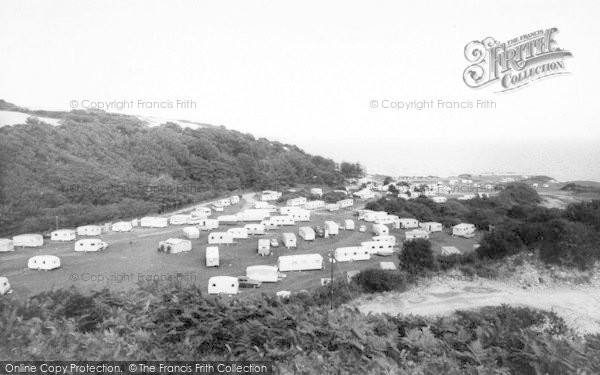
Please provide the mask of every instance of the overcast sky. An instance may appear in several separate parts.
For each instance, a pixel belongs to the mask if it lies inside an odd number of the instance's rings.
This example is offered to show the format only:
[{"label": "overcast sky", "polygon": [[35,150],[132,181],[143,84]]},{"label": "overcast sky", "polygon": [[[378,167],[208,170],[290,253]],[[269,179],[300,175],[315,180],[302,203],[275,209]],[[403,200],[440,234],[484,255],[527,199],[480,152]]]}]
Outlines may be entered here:
[{"label": "overcast sky", "polygon": [[[343,160],[363,159],[370,170],[394,173],[432,168],[448,151],[443,146],[496,143],[505,146],[526,141],[576,143],[580,141],[600,143],[598,92],[600,88],[600,33],[597,28],[600,11],[599,1],[505,1],[501,2],[463,1],[163,1],[98,2],[100,1],[1,1],[0,11],[0,98],[31,108],[69,110],[71,101],[161,101],[194,100],[196,109],[163,109],[133,108],[122,112],[207,122],[298,145],[308,151]],[[463,84],[462,75],[468,64],[463,54],[466,43],[491,36],[503,42],[535,30],[558,27],[557,46],[571,51],[575,57],[565,60],[569,74],[542,80],[514,92],[494,93],[494,88],[472,89]],[[400,110],[371,108],[370,101],[440,100],[448,101],[495,100],[496,109]],[[423,165],[396,167],[395,148],[411,150],[402,160],[412,155],[423,160]],[[496,154],[494,162],[507,170],[518,170],[520,156],[500,162]],[[459,168],[481,168],[465,161]],[[585,161],[596,156],[577,156]]]}]

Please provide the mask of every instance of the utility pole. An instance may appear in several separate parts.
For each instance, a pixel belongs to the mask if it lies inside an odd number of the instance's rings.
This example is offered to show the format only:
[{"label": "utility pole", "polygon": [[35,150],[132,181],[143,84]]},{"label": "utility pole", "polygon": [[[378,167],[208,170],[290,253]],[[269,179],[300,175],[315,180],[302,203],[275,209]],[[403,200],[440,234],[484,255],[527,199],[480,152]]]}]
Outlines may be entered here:
[{"label": "utility pole", "polygon": [[333,304],[333,269],[335,260],[334,259],[333,254],[331,251],[329,255],[330,259],[331,267],[330,287],[330,304],[331,304],[330,308],[332,311],[334,307]]},{"label": "utility pole", "polygon": [[60,229],[58,227],[58,216],[55,216],[55,222],[56,230]]}]

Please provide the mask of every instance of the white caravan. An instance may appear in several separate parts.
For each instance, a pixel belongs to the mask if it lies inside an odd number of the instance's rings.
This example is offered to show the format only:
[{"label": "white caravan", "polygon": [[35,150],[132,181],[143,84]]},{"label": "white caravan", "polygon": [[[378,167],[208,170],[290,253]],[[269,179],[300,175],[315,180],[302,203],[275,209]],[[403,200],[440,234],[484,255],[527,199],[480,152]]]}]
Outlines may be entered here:
[{"label": "white caravan", "polygon": [[412,229],[417,228],[419,227],[419,223],[417,219],[411,218],[399,218],[397,222],[395,223],[398,223],[399,228],[406,229]]},{"label": "white caravan", "polygon": [[392,235],[382,235],[378,236],[374,236],[372,239],[373,241],[380,242],[388,242],[392,244],[392,246],[395,246],[396,244],[396,237]]},{"label": "white caravan", "polygon": [[304,204],[304,208],[308,210],[312,210],[325,207],[325,202],[321,200],[316,200],[314,201],[309,201]]},{"label": "white caravan", "polygon": [[257,221],[259,222],[265,219],[270,217],[270,212],[266,209],[247,209],[247,210],[237,213],[237,220],[239,221],[246,222]]},{"label": "white caravan", "polygon": [[323,257],[319,254],[303,254],[299,255],[280,256],[278,259],[278,268],[280,272],[293,271],[318,270],[323,269]]},{"label": "white caravan", "polygon": [[331,212],[336,211],[338,211],[340,209],[339,205],[335,204],[327,204],[324,208]]},{"label": "white caravan", "polygon": [[263,282],[276,282],[280,280],[282,275],[278,273],[278,269],[276,266],[260,265],[253,266],[248,266],[246,269],[246,276],[250,279],[257,280]]},{"label": "white caravan", "polygon": [[367,249],[370,254],[374,254],[382,256],[387,256],[392,255],[394,250],[394,246],[390,242],[382,241],[366,241],[361,243],[361,246]]},{"label": "white caravan", "polygon": [[198,223],[198,228],[201,230],[210,230],[217,229],[219,226],[219,221],[216,219],[203,219],[202,221]]},{"label": "white caravan", "polygon": [[176,214],[178,215],[173,215],[169,217],[169,224],[172,225],[186,225],[191,218],[191,215]]},{"label": "white caravan", "polygon": [[225,276],[214,276],[209,279],[208,284],[208,294],[228,294],[230,295],[239,293],[239,285],[237,277]]},{"label": "white caravan", "polygon": [[369,222],[375,222],[376,219],[386,217],[388,216],[387,212],[381,211],[367,211],[365,212],[359,216],[359,220],[363,220]]},{"label": "white caravan", "polygon": [[306,222],[310,221],[310,212],[309,210],[301,209],[300,208],[290,214],[291,217],[297,222]]},{"label": "white caravan", "polygon": [[12,241],[14,247],[39,247],[43,246],[43,236],[40,234],[24,234],[18,235],[13,237]]},{"label": "white caravan", "polygon": [[302,209],[296,206],[284,206],[279,208],[279,214],[282,215],[290,215],[295,211],[300,209]]},{"label": "white caravan", "polygon": [[393,215],[385,215],[387,216],[383,216],[375,218],[374,222],[377,224],[389,225],[394,223],[399,219],[397,216]]},{"label": "white caravan", "polygon": [[85,239],[81,239],[76,242],[74,246],[74,250],[78,252],[85,252],[92,251],[92,252],[105,250],[108,246],[108,244],[99,239],[95,238],[87,238]]},{"label": "white caravan", "polygon": [[76,231],[77,230],[69,229],[61,229],[51,232],[51,240],[54,241],[70,241],[75,240],[77,236]]},{"label": "white caravan", "polygon": [[287,200],[286,203],[287,206],[301,206],[307,203],[307,199],[304,197],[298,197],[296,198],[292,198]]},{"label": "white caravan", "polygon": [[211,215],[212,211],[209,207],[199,206],[198,205],[192,213],[191,212],[192,215],[205,216],[207,217]]},{"label": "white caravan", "polygon": [[222,198],[224,199],[220,199],[213,203],[214,204],[221,207],[226,207],[231,205],[231,202],[229,198]]},{"label": "white caravan", "polygon": [[237,204],[240,202],[240,197],[237,195],[232,195],[234,196],[229,197],[230,202],[232,205]]},{"label": "white caravan", "polygon": [[218,267],[219,265],[219,251],[218,247],[214,246],[207,246],[206,249],[205,258],[206,256],[206,266],[209,267]]},{"label": "white caravan", "polygon": [[418,229],[414,229],[406,232],[405,235],[406,240],[423,239],[429,239],[429,232],[422,230]]},{"label": "white caravan", "polygon": [[140,227],[159,228],[163,228],[168,227],[168,220],[167,218],[159,217],[144,217],[140,219]]},{"label": "white caravan", "polygon": [[341,200],[337,202],[336,202],[340,208],[343,208],[352,207],[354,203],[353,199],[343,199],[345,200]]},{"label": "white caravan", "polygon": [[184,227],[183,230],[184,236],[189,239],[199,239],[200,235],[200,230],[196,227],[191,226],[189,227]]},{"label": "white caravan", "polygon": [[311,188],[310,193],[312,195],[316,195],[321,196],[323,195],[323,191],[322,188]]},{"label": "white caravan", "polygon": [[233,244],[234,240],[232,235],[226,232],[211,232],[208,236],[208,244]]},{"label": "white caravan", "polygon": [[260,256],[270,255],[271,252],[270,247],[270,240],[268,239],[259,239],[258,242],[257,247],[257,251]]},{"label": "white caravan", "polygon": [[6,277],[0,277],[0,295],[3,295],[9,292],[11,289],[10,283]]},{"label": "white caravan", "polygon": [[191,251],[192,245],[190,240],[181,239],[177,238],[171,238],[164,241],[159,242],[159,251],[167,253],[172,254]]},{"label": "white caravan", "polygon": [[437,222],[423,222],[419,224],[419,227],[431,233],[432,232],[440,232],[444,229],[443,228],[442,224]]},{"label": "white caravan", "polygon": [[325,221],[324,224],[324,230],[327,231],[330,236],[334,236],[338,234],[339,234],[339,225],[336,223],[332,221]]},{"label": "white caravan", "polygon": [[355,230],[355,225],[354,221],[350,219],[346,219],[344,222],[345,228],[347,230]]},{"label": "white caravan", "polygon": [[268,220],[271,225],[284,226],[295,225],[295,221],[293,217],[291,216],[273,216],[268,219]]},{"label": "white caravan", "polygon": [[245,228],[231,228],[226,231],[233,237],[234,241],[236,239],[247,239],[249,234],[247,229]]},{"label": "white caravan", "polygon": [[28,263],[28,268],[38,270],[46,270],[46,271],[55,269],[59,268],[61,264],[60,260],[57,256],[49,255],[37,255],[29,258]]},{"label": "white caravan", "polygon": [[128,222],[122,221],[121,222],[117,222],[113,224],[111,230],[114,232],[128,232],[133,230],[133,226],[132,222]]},{"label": "white caravan", "polygon": [[218,216],[217,219],[220,225],[232,225],[237,224],[238,220],[237,215],[220,215],[222,216]]},{"label": "white caravan", "polygon": [[297,241],[296,237],[294,233],[283,233],[282,238],[283,236],[283,244],[287,249],[296,248],[297,246]]},{"label": "white caravan", "polygon": [[0,252],[5,252],[14,251],[14,247],[13,240],[11,239],[0,239]]},{"label": "white caravan", "polygon": [[458,236],[467,238],[471,238],[474,237],[475,231],[475,225],[473,224],[465,223],[461,223],[452,227],[452,235],[454,236]]},{"label": "white caravan", "polygon": [[314,230],[310,227],[306,226],[299,228],[299,236],[305,240],[306,241],[311,241],[315,240],[315,234]]},{"label": "white caravan", "polygon": [[85,225],[87,226],[83,226],[77,227],[77,235],[82,236],[100,236],[102,233],[102,227],[97,225]]},{"label": "white caravan", "polygon": [[337,248],[334,253],[335,260],[339,262],[348,262],[364,260],[368,260],[371,258],[370,253],[368,249],[361,246],[354,246],[352,247],[345,247]]},{"label": "white caravan", "polygon": [[244,227],[247,231],[249,235],[264,235],[265,233],[265,226],[261,224],[246,224]]},{"label": "white caravan", "polygon": [[373,234],[377,236],[385,236],[389,235],[389,229],[386,225],[380,224],[373,224],[372,229]]}]

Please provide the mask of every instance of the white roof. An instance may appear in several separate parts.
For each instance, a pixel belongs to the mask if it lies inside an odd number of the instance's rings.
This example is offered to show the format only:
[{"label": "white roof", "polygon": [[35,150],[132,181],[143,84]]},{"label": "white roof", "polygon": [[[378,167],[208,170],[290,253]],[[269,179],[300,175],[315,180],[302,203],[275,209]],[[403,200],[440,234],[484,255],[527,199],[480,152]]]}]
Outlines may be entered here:
[{"label": "white roof", "polygon": [[461,254],[461,251],[455,247],[453,246],[443,246],[441,249],[441,254],[444,255]]},{"label": "white roof", "polygon": [[474,226],[474,224],[466,223],[461,223],[456,225],[452,228],[469,228]]},{"label": "white roof", "polygon": [[188,240],[176,238],[170,238],[161,242],[174,245],[179,244],[185,242],[191,242]]},{"label": "white roof", "polygon": [[76,230],[72,229],[59,229],[57,230],[56,230],[50,233],[76,233]]}]

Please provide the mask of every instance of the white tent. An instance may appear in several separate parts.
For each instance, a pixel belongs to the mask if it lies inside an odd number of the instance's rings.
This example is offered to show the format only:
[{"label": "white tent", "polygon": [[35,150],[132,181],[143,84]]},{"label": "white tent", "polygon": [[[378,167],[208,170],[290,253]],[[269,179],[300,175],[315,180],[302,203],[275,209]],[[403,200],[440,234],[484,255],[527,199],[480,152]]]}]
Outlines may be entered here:
[{"label": "white tent", "polygon": [[184,236],[188,238],[189,239],[198,239],[200,236],[200,230],[196,227],[191,226],[187,227],[184,227],[183,230]]},{"label": "white tent", "polygon": [[77,235],[75,230],[71,229],[60,229],[55,231],[51,232],[51,240],[54,241],[71,241],[76,239]]},{"label": "white tent", "polygon": [[11,289],[10,283],[6,277],[0,277],[0,295],[3,295],[9,292]]},{"label": "white tent", "polygon": [[310,227],[306,226],[299,228],[299,236],[305,240],[306,241],[311,241],[315,240],[315,234],[314,230]]},{"label": "white tent", "polygon": [[81,239],[77,241],[74,245],[74,250],[78,252],[99,251],[105,250],[108,246],[108,244],[96,238],[87,238],[85,239]]},{"label": "white tent", "polygon": [[13,240],[9,239],[0,239],[0,252],[3,252],[14,251],[14,247]]},{"label": "white tent", "polygon": [[246,269],[246,275],[248,278],[264,282],[277,282],[279,279],[279,274],[277,266],[259,265],[249,266]]},{"label": "white tent", "polygon": [[283,236],[283,244],[286,248],[290,249],[291,248],[296,248],[297,244],[297,240],[296,237],[294,233],[283,233],[282,238]]},{"label": "white tent", "polygon": [[133,227],[132,222],[128,222],[120,221],[122,222],[117,222],[112,225],[112,231],[115,232],[128,232],[133,230]]},{"label": "white tent", "polygon": [[214,246],[209,246],[207,247],[206,248],[206,266],[209,267],[218,267],[219,265],[219,251],[218,247]]},{"label": "white tent", "polygon": [[208,294],[237,294],[239,290],[239,283],[237,278],[229,276],[214,276],[209,279],[208,284]]},{"label": "white tent", "polygon": [[323,257],[319,254],[302,254],[298,255],[280,256],[278,259],[278,268],[280,272],[291,271],[316,270],[323,270]]},{"label": "white tent", "polygon": [[97,225],[87,225],[85,226],[81,226],[77,227],[77,235],[82,236],[100,236],[102,233],[102,227]]},{"label": "white tent", "polygon": [[352,247],[342,247],[335,250],[334,254],[336,261],[341,262],[347,262],[363,260],[370,260],[370,254],[369,250],[361,246],[354,246]]},{"label": "white tent", "polygon": [[192,247],[191,241],[183,239],[175,238],[171,238],[164,241],[159,242],[159,252],[165,252],[170,254],[174,254],[184,252],[191,251]]},{"label": "white tent", "polygon": [[43,236],[40,234],[24,234],[18,235],[13,237],[12,241],[14,247],[39,247],[43,246]]},{"label": "white tent", "polygon": [[50,270],[55,269],[60,267],[60,260],[57,256],[49,255],[37,255],[29,258],[28,263],[28,268],[38,270]]}]

